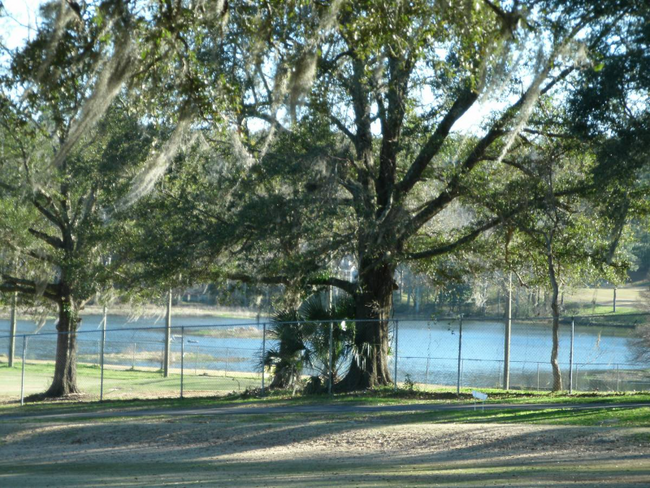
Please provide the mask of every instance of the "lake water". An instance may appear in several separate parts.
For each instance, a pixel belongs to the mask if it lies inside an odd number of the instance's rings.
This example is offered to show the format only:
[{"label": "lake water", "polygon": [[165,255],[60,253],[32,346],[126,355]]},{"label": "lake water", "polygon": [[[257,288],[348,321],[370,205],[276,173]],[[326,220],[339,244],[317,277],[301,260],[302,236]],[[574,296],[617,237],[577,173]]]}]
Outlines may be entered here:
[{"label": "lake water", "polygon": [[[181,345],[180,327],[185,327],[185,368],[196,371],[204,370],[259,371],[259,355],[262,348],[261,325],[249,319],[173,316],[172,361],[179,362]],[[430,322],[419,320],[400,320],[398,328],[398,381],[404,381],[407,377],[416,382],[455,386],[458,378],[459,321]],[[498,386],[503,382],[504,324],[496,321],[466,321],[463,325],[461,360],[461,384],[476,387]],[[132,367],[159,367],[162,361],[164,334],[164,321],[149,319],[134,321],[122,316],[109,316],[106,340],[105,363]],[[595,372],[641,369],[646,365],[632,364],[628,338],[634,330],[605,327],[576,326],[574,356],[579,381],[582,372],[582,388],[587,388],[587,370],[592,381]],[[548,388],[550,384],[551,331],[548,324],[515,323],[512,328],[511,345],[511,385],[523,388]],[[84,316],[79,335],[79,361],[98,363],[101,340],[101,315]],[[50,320],[40,331],[40,336],[28,338],[27,359],[54,360],[55,322]],[[238,337],[218,338],[198,335],[208,330],[209,326],[232,327],[247,326],[260,330],[256,337]],[[570,326],[562,324],[559,360],[567,378],[570,352]],[[36,328],[33,321],[18,321],[18,334],[32,333]],[[0,337],[9,334],[9,320],[0,320]],[[8,349],[8,338],[0,338],[0,355]],[[17,356],[22,353],[22,337],[16,343]],[[617,376],[616,388],[625,389]],[[274,341],[267,340],[266,347],[274,347]],[[593,383],[604,387],[614,389],[612,385]],[[394,341],[391,345],[392,356],[395,346]]]}]

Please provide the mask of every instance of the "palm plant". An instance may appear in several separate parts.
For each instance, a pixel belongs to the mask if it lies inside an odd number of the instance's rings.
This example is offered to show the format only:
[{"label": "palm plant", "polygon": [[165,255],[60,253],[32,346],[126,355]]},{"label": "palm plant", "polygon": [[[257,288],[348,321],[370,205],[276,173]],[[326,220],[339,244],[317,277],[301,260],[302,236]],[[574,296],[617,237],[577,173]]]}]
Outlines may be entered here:
[{"label": "palm plant", "polygon": [[306,367],[315,370],[320,374],[329,377],[330,323],[336,323],[332,331],[333,343],[332,348],[334,369],[333,375],[336,380],[338,369],[344,364],[354,336],[354,324],[350,323],[344,328],[340,326],[340,321],[354,316],[354,302],[349,298],[338,299],[329,307],[324,306],[319,296],[313,295],[306,300],[296,309],[285,309],[278,312],[272,317],[269,332],[271,337],[277,341],[276,345],[268,349],[262,359],[262,363],[265,368],[272,368],[274,376],[269,388],[286,388],[296,385]]}]

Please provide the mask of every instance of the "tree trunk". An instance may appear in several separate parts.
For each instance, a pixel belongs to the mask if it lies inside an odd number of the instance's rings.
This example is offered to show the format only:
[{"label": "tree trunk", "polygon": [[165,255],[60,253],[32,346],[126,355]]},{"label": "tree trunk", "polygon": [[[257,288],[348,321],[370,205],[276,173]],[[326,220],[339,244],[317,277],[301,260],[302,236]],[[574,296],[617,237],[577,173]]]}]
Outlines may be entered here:
[{"label": "tree trunk", "polygon": [[553,392],[562,391],[562,379],[561,372],[558,361],[559,343],[559,328],[560,310],[558,296],[559,298],[559,288],[556,276],[554,263],[552,253],[551,245],[549,243],[548,260],[548,267],[550,281],[552,290],[551,298],[552,320],[552,342],[551,363],[553,374]]},{"label": "tree trunk", "polygon": [[519,318],[520,314],[520,286],[517,286],[515,296],[515,311],[514,316]]},{"label": "tree trunk", "polygon": [[404,289],[404,271],[403,267],[401,267],[399,273],[399,289],[398,287],[399,292],[397,295],[397,302],[400,306],[401,305],[403,300],[402,293],[402,289]]},{"label": "tree trunk", "polygon": [[388,362],[389,354],[389,320],[392,307],[393,292],[396,286],[393,277],[395,269],[394,265],[378,265],[374,263],[362,263],[359,276],[360,291],[355,298],[356,304],[356,319],[361,320],[374,320],[370,322],[357,322],[355,338],[355,356],[352,360],[347,374],[337,386],[339,390],[351,391],[388,385],[392,383]]},{"label": "tree trunk", "polygon": [[557,303],[557,299],[554,292],[554,296],[552,306],[553,311],[552,328],[552,339],[553,343],[552,345],[551,362],[553,374],[553,391],[560,391],[563,389],[561,372],[558,361],[559,343],[559,309]]},{"label": "tree trunk", "polygon": [[54,378],[50,387],[45,394],[45,397],[60,397],[81,392],[77,387],[76,366],[77,344],[77,338],[76,333],[81,321],[78,312],[77,305],[71,297],[67,296],[62,298],[58,303],[59,309],[59,321],[57,325],[58,334],[57,339],[56,358]]},{"label": "tree trunk", "polygon": [[269,386],[270,389],[284,389],[292,386],[297,376],[294,365],[293,365],[287,361],[281,360],[279,364],[276,365],[274,372],[273,378]]}]

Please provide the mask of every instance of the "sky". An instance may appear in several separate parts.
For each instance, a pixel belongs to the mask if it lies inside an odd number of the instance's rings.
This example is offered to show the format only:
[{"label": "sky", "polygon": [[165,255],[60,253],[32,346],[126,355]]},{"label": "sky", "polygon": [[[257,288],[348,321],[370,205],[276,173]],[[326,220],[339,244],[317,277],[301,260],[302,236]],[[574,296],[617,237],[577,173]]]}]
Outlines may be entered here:
[{"label": "sky", "polygon": [[29,27],[34,28],[38,12],[38,7],[44,0],[2,0],[6,14],[0,19],[0,33],[2,41],[6,47],[13,49],[25,42],[29,35]]}]

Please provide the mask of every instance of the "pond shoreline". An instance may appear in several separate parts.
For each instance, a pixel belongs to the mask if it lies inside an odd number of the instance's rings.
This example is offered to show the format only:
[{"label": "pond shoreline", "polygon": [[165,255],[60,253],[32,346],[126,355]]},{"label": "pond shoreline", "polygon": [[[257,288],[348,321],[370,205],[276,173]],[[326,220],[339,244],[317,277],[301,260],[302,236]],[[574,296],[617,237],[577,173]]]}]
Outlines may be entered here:
[{"label": "pond shoreline", "polygon": [[[257,312],[233,307],[213,307],[180,305],[172,307],[172,316],[195,317],[232,318],[253,319],[257,319],[258,315]],[[108,315],[128,317],[151,318],[162,318],[167,314],[164,306],[147,305],[142,307],[136,307],[126,304],[113,305],[108,308]],[[103,307],[96,305],[88,305],[80,313],[81,317],[102,315],[103,311]],[[0,308],[0,320],[9,320],[11,314],[9,308]],[[34,314],[27,314],[18,312],[18,320],[34,320],[38,317]],[[57,318],[54,313],[49,313],[44,317],[48,320],[53,320]],[[259,318],[268,319],[268,314],[260,314]]]}]

